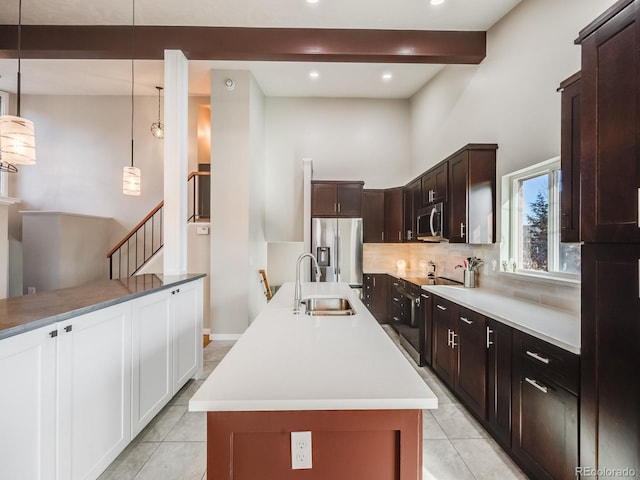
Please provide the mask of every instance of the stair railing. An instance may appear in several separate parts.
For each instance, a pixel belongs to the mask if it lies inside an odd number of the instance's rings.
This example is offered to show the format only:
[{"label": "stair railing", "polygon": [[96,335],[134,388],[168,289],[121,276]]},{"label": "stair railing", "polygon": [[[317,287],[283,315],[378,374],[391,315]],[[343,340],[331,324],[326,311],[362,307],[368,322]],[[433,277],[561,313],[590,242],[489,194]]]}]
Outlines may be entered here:
[{"label": "stair railing", "polygon": [[[106,254],[109,261],[109,271],[110,279],[132,276],[152,257],[163,247],[163,211],[164,201],[161,202],[138,224],[115,246]],[[202,193],[207,193],[209,186],[205,184],[203,177],[209,177],[211,172],[191,172],[187,177],[189,196],[188,212],[192,212],[188,216],[189,223],[209,217],[208,208],[208,194],[203,198]]]},{"label": "stair railing", "polygon": [[162,201],[113,248],[106,254],[109,261],[109,269],[110,279],[134,275],[163,245],[163,225],[162,227],[164,201]]}]

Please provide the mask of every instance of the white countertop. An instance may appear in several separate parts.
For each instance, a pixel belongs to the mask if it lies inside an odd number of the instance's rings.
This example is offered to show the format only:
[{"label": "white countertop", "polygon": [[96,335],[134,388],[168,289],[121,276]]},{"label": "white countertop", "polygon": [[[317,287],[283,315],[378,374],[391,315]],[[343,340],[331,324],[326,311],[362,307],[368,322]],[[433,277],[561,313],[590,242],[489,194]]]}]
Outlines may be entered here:
[{"label": "white countertop", "polygon": [[352,316],[310,316],[293,313],[294,284],[285,283],[191,399],[188,408],[193,411],[234,411],[432,409],[437,408],[437,398],[358,298],[356,293],[343,283],[302,283],[302,295],[347,296],[357,313]]},{"label": "white countertop", "polygon": [[477,288],[467,288],[455,286],[433,285],[435,286],[422,286],[422,288],[444,298],[527,333],[573,353],[580,354],[580,317],[560,310],[498,294]]}]

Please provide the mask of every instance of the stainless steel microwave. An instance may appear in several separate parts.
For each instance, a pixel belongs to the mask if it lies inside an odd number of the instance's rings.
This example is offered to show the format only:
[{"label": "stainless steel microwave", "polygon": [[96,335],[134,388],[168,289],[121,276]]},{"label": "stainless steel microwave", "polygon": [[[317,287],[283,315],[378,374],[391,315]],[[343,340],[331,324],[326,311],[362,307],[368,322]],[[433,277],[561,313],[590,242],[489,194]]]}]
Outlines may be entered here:
[{"label": "stainless steel microwave", "polygon": [[444,207],[443,203],[437,203],[418,211],[417,220],[417,238],[423,241],[438,242],[444,240],[444,226],[445,222],[444,213]]}]

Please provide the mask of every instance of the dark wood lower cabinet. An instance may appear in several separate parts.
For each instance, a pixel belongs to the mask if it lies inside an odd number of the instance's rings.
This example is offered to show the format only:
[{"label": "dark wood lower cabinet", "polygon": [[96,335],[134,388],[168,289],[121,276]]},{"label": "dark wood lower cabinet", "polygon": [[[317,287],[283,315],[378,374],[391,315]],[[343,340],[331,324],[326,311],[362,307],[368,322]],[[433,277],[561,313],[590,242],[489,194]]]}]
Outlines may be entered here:
[{"label": "dark wood lower cabinet", "polygon": [[487,359],[486,336],[486,318],[478,313],[462,307],[457,307],[455,325],[456,357],[457,365],[455,379],[455,390],[465,403],[472,410],[481,418],[485,418],[486,414],[487,384]]},{"label": "dark wood lower cabinet", "polygon": [[387,289],[387,274],[365,274],[363,278],[363,301],[365,305],[376,319],[381,323],[387,323],[387,300],[388,296]]},{"label": "dark wood lower cabinet", "polygon": [[532,478],[550,480],[574,480],[579,466],[578,453],[578,396],[567,389],[577,384],[578,374],[578,365],[577,356],[548,345],[544,345],[545,351],[540,350],[541,343],[516,330],[514,337],[512,390],[512,452],[524,469]]},{"label": "dark wood lower cabinet", "polygon": [[423,327],[422,336],[423,334],[422,346],[423,346],[421,354],[423,365],[432,365],[432,355],[433,333],[433,294],[423,290],[420,296],[422,305],[421,314],[422,312],[421,322]]},{"label": "dark wood lower cabinet", "polygon": [[[496,440],[514,459],[530,478],[548,480],[576,479],[576,469],[580,467],[578,446],[579,418],[580,362],[579,356],[452,302],[427,292],[432,303],[432,360],[431,367],[436,373]],[[638,413],[626,411],[632,425],[627,430],[637,428]],[[631,455],[639,440],[629,441],[630,449],[620,449]],[[632,385],[637,399],[637,386],[640,381],[631,381]],[[619,397],[625,398],[621,388],[617,390]],[[634,364],[637,371],[639,366],[637,359]],[[637,259],[635,265],[637,275],[638,263]]]},{"label": "dark wood lower cabinet", "polygon": [[511,448],[511,404],[512,360],[512,328],[492,319],[487,319],[487,350],[488,354],[487,363],[487,426],[496,439],[506,448]]},{"label": "dark wood lower cabinet", "polygon": [[433,296],[433,336],[432,367],[435,372],[447,383],[453,388],[455,377],[456,359],[455,350],[451,347],[452,343],[453,323],[453,314],[454,304],[437,296]]},{"label": "dark wood lower cabinet", "polygon": [[432,367],[478,417],[485,418],[486,414],[487,382],[487,365],[485,317],[477,313],[436,296],[433,296],[433,334]]}]

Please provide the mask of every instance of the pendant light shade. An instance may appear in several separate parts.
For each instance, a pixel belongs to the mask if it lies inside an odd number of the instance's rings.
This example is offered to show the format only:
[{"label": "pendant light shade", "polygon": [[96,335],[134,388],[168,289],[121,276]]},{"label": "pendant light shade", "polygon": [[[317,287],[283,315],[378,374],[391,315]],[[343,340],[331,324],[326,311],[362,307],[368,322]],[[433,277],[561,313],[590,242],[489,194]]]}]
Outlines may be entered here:
[{"label": "pendant light shade", "polygon": [[3,162],[15,165],[33,165],[36,163],[35,152],[35,140],[34,125],[31,121],[21,117],[15,116],[5,115],[0,117],[0,158]]},{"label": "pendant light shade", "polygon": [[161,92],[163,88],[159,86],[156,86],[156,89],[158,89],[158,118],[157,122],[152,123],[151,128],[151,132],[153,136],[159,139],[164,139],[164,126],[161,120]]},{"label": "pendant light shade", "polygon": [[123,194],[127,195],[138,196],[141,194],[141,173],[140,169],[136,167],[131,166],[129,167],[123,167]]}]

